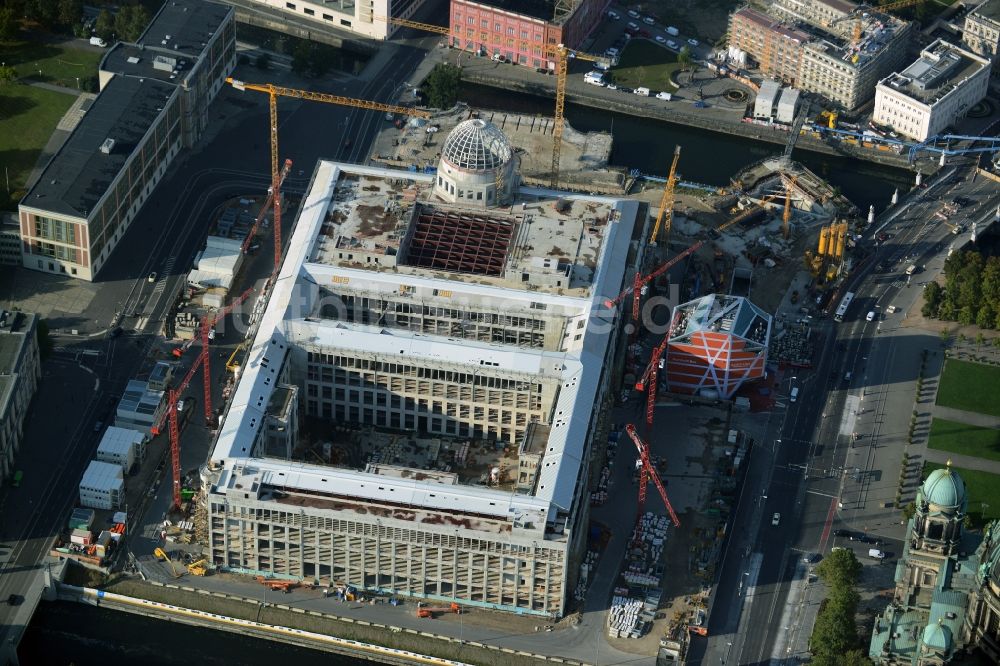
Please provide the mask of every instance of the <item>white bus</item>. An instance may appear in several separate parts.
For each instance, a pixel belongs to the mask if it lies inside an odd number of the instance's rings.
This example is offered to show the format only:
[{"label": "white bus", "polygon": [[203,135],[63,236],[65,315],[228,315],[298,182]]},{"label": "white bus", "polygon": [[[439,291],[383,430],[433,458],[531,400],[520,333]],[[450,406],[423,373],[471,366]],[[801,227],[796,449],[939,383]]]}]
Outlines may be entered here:
[{"label": "white bus", "polygon": [[835,313],[834,319],[838,322],[842,322],[847,311],[852,303],[854,295],[853,292],[847,292],[843,298]]}]

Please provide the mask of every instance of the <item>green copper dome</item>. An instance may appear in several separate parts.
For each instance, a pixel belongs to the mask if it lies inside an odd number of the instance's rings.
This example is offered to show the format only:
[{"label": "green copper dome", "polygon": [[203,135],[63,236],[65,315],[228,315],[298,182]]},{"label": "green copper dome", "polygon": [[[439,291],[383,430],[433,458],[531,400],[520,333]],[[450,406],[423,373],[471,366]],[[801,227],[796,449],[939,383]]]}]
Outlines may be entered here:
[{"label": "green copper dome", "polygon": [[938,623],[927,624],[924,630],[922,640],[923,644],[928,647],[945,652],[949,651],[951,647],[951,630],[942,624]]},{"label": "green copper dome", "polygon": [[935,470],[928,476],[921,489],[926,502],[946,508],[963,508],[966,501],[966,491],[964,483],[959,475],[951,469],[950,465],[945,468]]}]

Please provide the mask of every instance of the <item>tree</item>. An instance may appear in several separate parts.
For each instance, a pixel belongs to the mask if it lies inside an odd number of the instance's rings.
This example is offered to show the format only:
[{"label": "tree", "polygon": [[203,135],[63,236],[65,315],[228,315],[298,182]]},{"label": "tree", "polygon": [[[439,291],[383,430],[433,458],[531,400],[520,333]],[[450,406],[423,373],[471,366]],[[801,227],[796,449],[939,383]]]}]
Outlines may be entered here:
[{"label": "tree", "polygon": [[678,53],[677,57],[677,61],[682,69],[687,69],[690,65],[692,61],[692,55],[690,50],[688,46],[684,46]]},{"label": "tree", "polygon": [[937,282],[931,281],[925,287],[923,291],[924,304],[921,310],[924,317],[935,317],[938,313],[939,308],[942,295],[942,291],[940,286]]},{"label": "tree", "polygon": [[6,84],[14,82],[17,78],[17,74],[15,68],[8,66],[0,66],[0,84]]},{"label": "tree", "polygon": [[958,311],[957,320],[960,325],[966,326],[971,325],[975,322],[976,312],[971,306],[965,305]]},{"label": "tree", "polygon": [[59,0],[57,12],[58,23],[68,28],[72,28],[81,23],[81,19],[83,15],[83,4],[82,0]]},{"label": "tree", "polygon": [[428,106],[444,109],[451,108],[457,102],[461,77],[461,68],[451,65],[442,63],[435,66],[424,82],[424,86],[428,99]]},{"label": "tree", "polygon": [[981,349],[982,346],[985,342],[985,338],[982,332],[978,332],[975,340],[978,347]]},{"label": "tree", "polygon": [[816,567],[816,572],[831,589],[842,586],[852,586],[856,583],[862,567],[851,550],[835,550]]},{"label": "tree", "polygon": [[905,520],[910,520],[914,516],[915,512],[915,502],[912,501],[906,505],[902,509],[902,514]]},{"label": "tree", "polygon": [[98,36],[106,41],[110,41],[115,33],[115,19],[106,8],[101,10],[96,19],[95,24],[95,31]]},{"label": "tree", "polygon": [[[979,309],[976,316],[976,325],[981,328],[986,329],[993,329],[996,323],[996,313],[990,303],[984,303]],[[982,337],[981,332],[977,339]]]},{"label": "tree", "polygon": [[948,321],[954,321],[957,316],[957,308],[954,302],[947,296],[942,301],[938,311],[938,317],[943,320]]},{"label": "tree", "polygon": [[150,15],[144,5],[140,4],[134,6],[128,26],[128,30],[125,34],[128,41],[136,41],[140,37],[147,27],[151,20]]},{"label": "tree", "polygon": [[19,22],[17,17],[11,7],[0,8],[0,41],[9,41],[15,39],[19,30]]},{"label": "tree", "polygon": [[265,70],[269,69],[271,58],[269,54],[261,53],[255,60],[255,67],[261,70]]}]

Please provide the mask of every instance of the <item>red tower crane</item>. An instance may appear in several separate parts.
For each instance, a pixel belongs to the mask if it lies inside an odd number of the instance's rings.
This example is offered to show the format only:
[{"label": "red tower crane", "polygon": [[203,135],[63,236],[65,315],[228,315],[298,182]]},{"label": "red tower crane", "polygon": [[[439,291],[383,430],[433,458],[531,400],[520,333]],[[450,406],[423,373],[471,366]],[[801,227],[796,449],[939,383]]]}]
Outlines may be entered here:
[{"label": "red tower crane", "polygon": [[[200,365],[197,358],[177,387],[168,389],[167,407],[156,423],[151,427],[151,433],[155,436],[160,435],[165,421],[168,423],[172,471],[172,478],[173,508],[179,507],[181,500],[181,475],[179,455],[179,427],[177,417],[177,404]],[[200,353],[205,356],[208,352],[207,347],[203,347]]]},{"label": "red tower crane", "polygon": [[[263,205],[255,221],[243,242],[241,249],[245,255],[252,241],[256,237],[256,233],[267,212],[272,208],[274,201],[274,192],[273,187],[269,189],[268,196]],[[286,159],[279,176],[279,185],[283,185],[286,178],[290,172],[293,164],[292,159]]]},{"label": "red tower crane", "polygon": [[613,299],[605,300],[605,307],[613,308],[624,300],[630,293],[633,297],[632,306],[632,322],[636,323],[639,319],[640,299],[644,287],[650,282],[666,272],[683,259],[697,250],[704,245],[704,241],[699,241],[692,245],[645,276],[638,272],[635,275],[632,285],[628,287]]},{"label": "red tower crane", "polygon": [[635,389],[640,392],[645,391],[647,395],[647,402],[646,419],[647,425],[652,425],[656,398],[658,378],[658,372],[670,337],[669,333],[665,335],[660,343],[654,350],[649,363],[647,367],[636,383]]},{"label": "red tower crane", "polygon": [[648,446],[639,436],[633,424],[627,424],[626,432],[637,447],[642,466],[640,476],[638,502],[638,515],[641,516],[644,510],[648,480],[652,480],[657,489],[675,527],[680,527],[680,522],[668,498],[660,478],[649,457]]},{"label": "red tower crane", "polygon": [[204,403],[205,418],[207,427],[214,427],[214,416],[212,408],[211,389],[211,375],[209,346],[210,338],[209,333],[214,329],[215,325],[239,305],[255,290],[251,287],[215,313],[207,314],[202,318],[201,326],[202,352],[201,360],[203,365]]}]

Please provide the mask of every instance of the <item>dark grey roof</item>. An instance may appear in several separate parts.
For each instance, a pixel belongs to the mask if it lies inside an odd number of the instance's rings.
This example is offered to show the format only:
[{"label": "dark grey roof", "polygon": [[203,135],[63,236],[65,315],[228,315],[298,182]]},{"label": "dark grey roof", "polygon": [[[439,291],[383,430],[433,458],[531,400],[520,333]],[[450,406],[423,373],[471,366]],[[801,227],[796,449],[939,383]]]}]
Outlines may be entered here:
[{"label": "dark grey roof", "polygon": [[143,48],[129,43],[118,43],[108,51],[101,63],[101,70],[116,75],[147,77],[166,82],[180,83],[191,70],[197,58],[183,53],[179,54],[163,48]]},{"label": "dark grey roof", "polygon": [[480,4],[506,11],[527,16],[549,22],[553,22],[555,7],[555,0],[475,0]]},{"label": "dark grey roof", "polygon": [[[150,79],[129,78],[116,76],[106,85],[64,145],[49,162],[38,181],[22,201],[21,205],[40,208],[56,213],[86,217],[105,193],[170,97],[177,90],[176,86]],[[101,153],[100,146],[109,138],[115,142],[110,154]]]},{"label": "dark grey roof", "polygon": [[202,0],[168,0],[156,15],[136,43],[148,47],[161,47],[193,58],[198,56],[209,40],[220,27],[229,13],[233,11],[232,7]]},{"label": "dark grey roof", "polygon": [[988,0],[970,12],[976,14],[977,14],[996,22],[1000,22],[1000,1],[996,0]]}]

